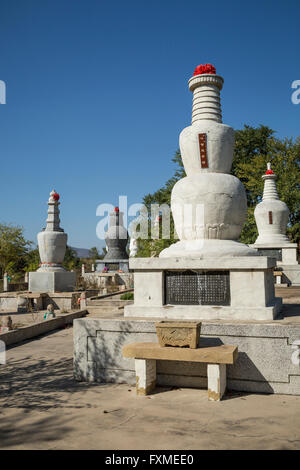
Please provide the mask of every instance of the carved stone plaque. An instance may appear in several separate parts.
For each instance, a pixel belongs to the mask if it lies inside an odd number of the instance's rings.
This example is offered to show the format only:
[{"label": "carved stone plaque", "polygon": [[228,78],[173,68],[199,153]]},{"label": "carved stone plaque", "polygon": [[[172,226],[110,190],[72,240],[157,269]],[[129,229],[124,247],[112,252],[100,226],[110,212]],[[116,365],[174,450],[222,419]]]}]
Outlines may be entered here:
[{"label": "carved stone plaque", "polygon": [[165,304],[182,305],[230,305],[230,286],[229,271],[194,271],[189,270],[185,271],[165,271]]},{"label": "carved stone plaque", "polygon": [[269,218],[269,224],[273,224],[273,220],[272,211],[270,211],[268,212]]},{"label": "carved stone plaque", "polygon": [[202,133],[198,135],[199,142],[200,156],[201,169],[202,168],[206,168],[208,167],[207,152],[207,137],[205,133]]}]

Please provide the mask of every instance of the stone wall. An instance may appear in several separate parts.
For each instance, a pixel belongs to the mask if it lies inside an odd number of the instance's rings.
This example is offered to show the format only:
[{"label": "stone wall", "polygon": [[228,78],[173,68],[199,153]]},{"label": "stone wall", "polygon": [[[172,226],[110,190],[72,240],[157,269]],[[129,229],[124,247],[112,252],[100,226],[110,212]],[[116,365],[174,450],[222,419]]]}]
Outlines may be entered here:
[{"label": "stone wall", "polygon": [[133,274],[129,273],[121,273],[117,272],[113,273],[104,273],[95,272],[91,273],[85,273],[82,277],[85,283],[86,288],[97,288],[101,291],[103,289],[107,289],[107,292],[112,292],[123,289],[128,289],[133,287]]},{"label": "stone wall", "polygon": [[[216,322],[202,322],[200,345],[205,346],[225,344],[238,346],[239,354],[238,361],[227,369],[228,389],[247,392],[268,393],[276,393],[300,395],[300,366],[292,363],[292,355],[297,348],[293,342],[300,339],[300,323],[286,323],[275,321],[269,323],[259,322]],[[100,319],[79,319],[74,321],[74,373],[75,379],[80,381],[124,383],[135,385],[134,360],[122,358],[122,347],[133,342],[158,342],[155,329],[155,322],[150,320]],[[170,361],[157,361],[157,379],[159,385],[186,387],[206,388],[207,384],[206,365],[194,363]]]}]

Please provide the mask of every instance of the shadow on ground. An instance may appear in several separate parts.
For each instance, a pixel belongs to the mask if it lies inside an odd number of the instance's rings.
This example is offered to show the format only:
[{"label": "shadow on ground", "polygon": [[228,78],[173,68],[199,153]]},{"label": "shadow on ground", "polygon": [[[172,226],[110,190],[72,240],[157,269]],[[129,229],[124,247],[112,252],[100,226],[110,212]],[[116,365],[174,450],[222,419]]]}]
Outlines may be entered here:
[{"label": "shadow on ground", "polygon": [[62,438],[73,429],[68,424],[71,420],[71,418],[53,416],[49,415],[34,421],[30,420],[26,423],[28,412],[25,410],[19,410],[10,416],[3,417],[0,411],[0,447],[3,449],[19,445],[34,444],[34,448],[40,443],[52,441],[56,441]]},{"label": "shadow on ground", "polygon": [[[85,397],[85,390],[94,388],[97,394],[105,384],[96,384],[78,383],[73,378],[73,360],[68,358],[62,358],[58,360],[48,359],[41,359],[33,363],[32,355],[24,358],[11,360],[4,366],[0,366],[0,448],[6,448],[18,445],[34,444],[35,448],[40,443],[47,441],[57,441],[73,430],[74,426],[71,410],[82,408],[91,408],[95,407]],[[32,411],[39,411],[39,415],[35,414],[36,418],[32,418]]]},{"label": "shadow on ground", "polygon": [[[76,382],[73,377],[73,360],[69,358],[64,358],[59,360],[47,359],[41,359],[33,363],[31,356],[20,359],[10,360],[6,366],[0,366],[0,406],[7,408],[37,408],[47,410],[51,408],[68,408],[68,399],[67,395],[87,388],[104,386],[101,384],[92,384]],[[69,402],[70,408],[89,407],[89,403],[78,404]]]}]

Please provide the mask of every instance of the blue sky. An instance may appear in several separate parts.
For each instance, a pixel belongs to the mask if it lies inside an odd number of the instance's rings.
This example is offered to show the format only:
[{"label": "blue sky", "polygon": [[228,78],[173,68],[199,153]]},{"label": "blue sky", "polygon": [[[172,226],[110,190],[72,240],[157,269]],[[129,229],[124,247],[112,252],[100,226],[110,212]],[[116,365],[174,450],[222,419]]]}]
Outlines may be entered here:
[{"label": "blue sky", "polygon": [[35,241],[37,232],[45,225],[48,194],[53,187],[61,194],[61,225],[69,235],[69,244],[78,247],[103,246],[96,236],[96,207],[102,203],[117,204],[119,195],[128,195],[128,204],[140,202],[144,195],[159,188],[175,171],[171,160],[178,146],[178,136],[182,129],[190,124],[192,96],[186,83],[199,63],[212,63],[225,81],[222,93],[223,122],[239,130],[245,123],[254,126],[265,124],[276,130],[279,137],[295,137],[299,135],[300,106],[291,103],[291,82],[300,79],[299,45],[300,41],[300,0],[272,1],[266,0],[246,2],[239,1],[163,0],[141,1],[63,0],[0,0],[0,80],[5,81],[7,89],[6,104],[0,106],[0,153],[1,157],[0,222],[23,226],[27,238]]}]

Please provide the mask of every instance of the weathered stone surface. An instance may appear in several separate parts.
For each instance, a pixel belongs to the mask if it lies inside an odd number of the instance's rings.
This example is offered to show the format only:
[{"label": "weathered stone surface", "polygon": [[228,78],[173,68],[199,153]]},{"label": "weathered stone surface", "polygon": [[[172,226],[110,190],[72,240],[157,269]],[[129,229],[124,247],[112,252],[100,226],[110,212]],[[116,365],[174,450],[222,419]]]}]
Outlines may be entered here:
[{"label": "weathered stone surface", "polygon": [[[129,265],[130,269],[137,271],[161,271],[169,269],[196,269],[203,270],[207,269],[214,270],[220,269],[221,270],[239,270],[266,269],[276,267],[276,260],[272,258],[260,256],[254,257],[241,257],[231,258],[231,257],[216,259],[206,259],[178,257],[175,256],[171,258],[130,258]],[[220,243],[224,243],[221,240]]]},{"label": "weathered stone surface", "polygon": [[208,399],[211,401],[220,401],[225,392],[226,388],[226,364],[208,364],[207,368],[208,384]]},{"label": "weathered stone surface", "polygon": [[147,360],[135,359],[136,385],[136,391],[137,395],[147,395],[151,393],[155,389],[156,383],[156,360],[150,360],[152,359]]},{"label": "weathered stone surface", "polygon": [[56,271],[58,272],[29,272],[29,292],[73,292],[76,282],[76,272]]},{"label": "weathered stone surface", "polygon": [[236,346],[226,345],[207,347],[202,347],[195,349],[187,348],[167,347],[169,348],[162,347],[157,343],[151,343],[148,342],[144,343],[131,343],[123,347],[123,357],[132,358],[164,360],[174,361],[197,362],[228,364],[234,364],[238,356],[238,349]]},{"label": "weathered stone surface", "polygon": [[201,326],[201,322],[170,322],[162,321],[155,324],[157,334],[160,346],[171,346],[195,348],[199,347],[199,343]]}]

